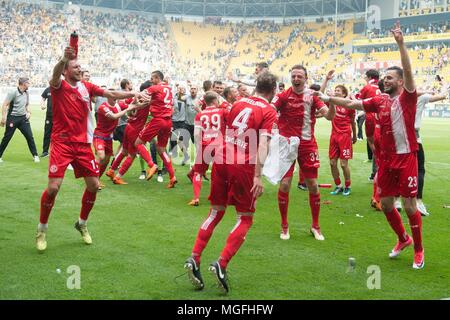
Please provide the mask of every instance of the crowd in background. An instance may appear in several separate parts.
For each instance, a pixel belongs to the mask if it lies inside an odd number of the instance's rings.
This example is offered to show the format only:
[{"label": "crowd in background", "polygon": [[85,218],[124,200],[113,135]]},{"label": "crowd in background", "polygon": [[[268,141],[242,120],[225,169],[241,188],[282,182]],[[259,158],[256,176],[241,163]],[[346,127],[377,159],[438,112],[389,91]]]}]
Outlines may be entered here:
[{"label": "crowd in background", "polygon": [[[313,27],[301,20],[286,21],[282,23],[261,20],[250,23],[232,23],[218,18],[197,22],[196,26],[207,32],[211,24],[225,31],[215,38],[211,46],[206,46],[199,56],[192,55],[182,56],[178,53],[177,44],[171,30],[170,21],[182,22],[180,18],[173,18],[167,21],[159,17],[137,13],[101,10],[86,10],[76,6],[22,3],[5,0],[0,0],[0,86],[14,86],[19,75],[27,75],[34,87],[46,87],[54,65],[68,43],[70,33],[76,28],[80,37],[80,61],[84,69],[89,70],[94,80],[101,79],[100,83],[117,87],[121,78],[128,78],[137,83],[147,79],[152,70],[160,69],[172,80],[194,80],[198,83],[207,79],[225,79],[227,71],[233,58],[252,54],[257,57],[241,63],[243,67],[252,67],[257,61],[267,61],[275,73],[287,74],[290,66],[282,61],[301,52],[298,62],[311,69],[311,81],[319,81],[330,64],[347,69],[336,77],[343,82],[356,78],[351,68],[353,64],[352,46],[342,40],[352,30],[349,22],[324,19],[315,23]],[[429,60],[429,66],[416,68],[416,75],[435,75],[447,66],[450,53],[446,43],[413,44],[415,50],[437,49],[436,53],[427,56],[419,55],[418,61]],[[407,34],[442,33],[449,31],[449,21],[407,25],[401,26]],[[371,53],[395,50],[392,45],[381,45],[367,51],[363,61],[372,61]],[[386,36],[390,32],[388,28],[383,28],[378,35]],[[282,35],[282,27],[290,27],[290,33]],[[189,31],[183,28],[184,36],[191,36]],[[245,40],[245,46],[237,46]]]}]

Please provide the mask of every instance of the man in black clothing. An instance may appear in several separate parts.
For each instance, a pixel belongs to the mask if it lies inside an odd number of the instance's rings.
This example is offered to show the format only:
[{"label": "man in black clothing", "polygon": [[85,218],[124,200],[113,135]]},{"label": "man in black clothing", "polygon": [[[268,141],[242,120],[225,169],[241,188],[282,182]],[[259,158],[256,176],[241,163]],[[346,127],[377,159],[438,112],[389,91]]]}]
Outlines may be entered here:
[{"label": "man in black clothing", "polygon": [[29,79],[25,77],[21,77],[19,80],[18,87],[8,92],[2,108],[2,115],[0,123],[0,127],[6,127],[3,138],[0,145],[0,162],[3,162],[2,156],[17,128],[23,134],[27,141],[29,149],[35,162],[39,162],[40,160],[36,148],[29,120],[31,115],[29,108],[29,95],[27,91],[29,86]]},{"label": "man in black clothing", "polygon": [[[52,100],[50,91],[50,87],[47,87],[43,92],[41,95],[42,98],[41,103],[41,109],[44,110],[46,109],[46,114],[44,131],[43,146],[43,151],[41,155],[41,157],[46,157],[49,155],[48,150],[49,152],[50,141],[52,126]],[[44,103],[47,102],[46,104]]]}]

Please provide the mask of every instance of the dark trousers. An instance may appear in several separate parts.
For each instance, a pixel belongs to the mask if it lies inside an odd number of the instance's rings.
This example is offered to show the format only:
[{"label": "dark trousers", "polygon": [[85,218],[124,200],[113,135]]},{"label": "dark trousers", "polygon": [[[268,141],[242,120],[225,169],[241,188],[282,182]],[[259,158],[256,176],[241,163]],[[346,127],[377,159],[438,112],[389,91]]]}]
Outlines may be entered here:
[{"label": "dark trousers", "polygon": [[184,121],[173,121],[172,124],[172,133],[170,141],[170,152],[174,154],[175,155],[177,155],[177,149],[178,141],[183,142],[183,135],[182,130],[186,130]]},{"label": "dark trousers", "polygon": [[418,192],[417,197],[418,199],[422,199],[422,195],[424,186],[425,166],[424,167],[425,161],[425,156],[423,147],[421,143],[419,143],[418,157]]},{"label": "dark trousers", "polygon": [[156,147],[156,143],[155,142],[151,142],[150,145],[150,151],[152,159],[153,162],[157,165],[158,165],[158,161],[157,160],[158,156]]},{"label": "dark trousers", "polygon": [[5,131],[4,136],[0,145],[0,159],[3,154],[14,134],[17,128],[24,135],[27,141],[28,145],[30,151],[33,156],[37,156],[38,155],[30,124],[29,120],[27,120],[25,115],[23,116],[15,116],[9,115],[6,122],[6,127]]},{"label": "dark trousers", "polygon": [[363,139],[363,126],[365,119],[365,114],[360,116],[357,119],[357,138],[359,139]]},{"label": "dark trousers", "polygon": [[192,125],[186,124],[186,128],[189,132],[190,136],[190,138],[193,144],[195,144],[194,137],[194,125]]},{"label": "dark trousers", "polygon": [[369,160],[372,160],[373,158],[373,154],[368,142],[367,143],[367,155]]},{"label": "dark trousers", "polygon": [[52,117],[50,116],[46,116],[45,123],[44,131],[43,146],[43,154],[44,152],[48,153],[50,144],[50,140],[52,128]]}]

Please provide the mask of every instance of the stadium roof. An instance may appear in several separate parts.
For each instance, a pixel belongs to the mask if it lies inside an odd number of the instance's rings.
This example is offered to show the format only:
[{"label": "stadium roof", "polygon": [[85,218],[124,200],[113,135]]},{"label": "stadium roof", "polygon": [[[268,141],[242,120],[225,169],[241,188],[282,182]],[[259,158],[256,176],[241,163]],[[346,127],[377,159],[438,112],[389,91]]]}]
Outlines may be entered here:
[{"label": "stadium roof", "polygon": [[[338,14],[365,12],[366,0],[77,0],[71,0],[73,4],[103,7],[125,10],[132,10],[170,15],[174,15],[228,17],[246,17],[250,18],[265,17],[281,17],[300,18],[308,16],[319,16],[334,15],[336,12],[336,5]],[[68,0],[57,0],[51,2],[68,3]]]}]

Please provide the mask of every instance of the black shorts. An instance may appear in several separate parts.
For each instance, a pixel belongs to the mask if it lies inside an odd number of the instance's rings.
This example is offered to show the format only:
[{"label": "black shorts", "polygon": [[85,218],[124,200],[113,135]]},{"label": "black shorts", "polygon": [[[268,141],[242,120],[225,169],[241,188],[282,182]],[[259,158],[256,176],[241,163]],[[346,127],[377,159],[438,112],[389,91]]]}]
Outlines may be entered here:
[{"label": "black shorts", "polygon": [[116,127],[113,133],[113,140],[118,141],[121,143],[123,142],[124,133],[126,125],[122,125],[117,127]]}]

